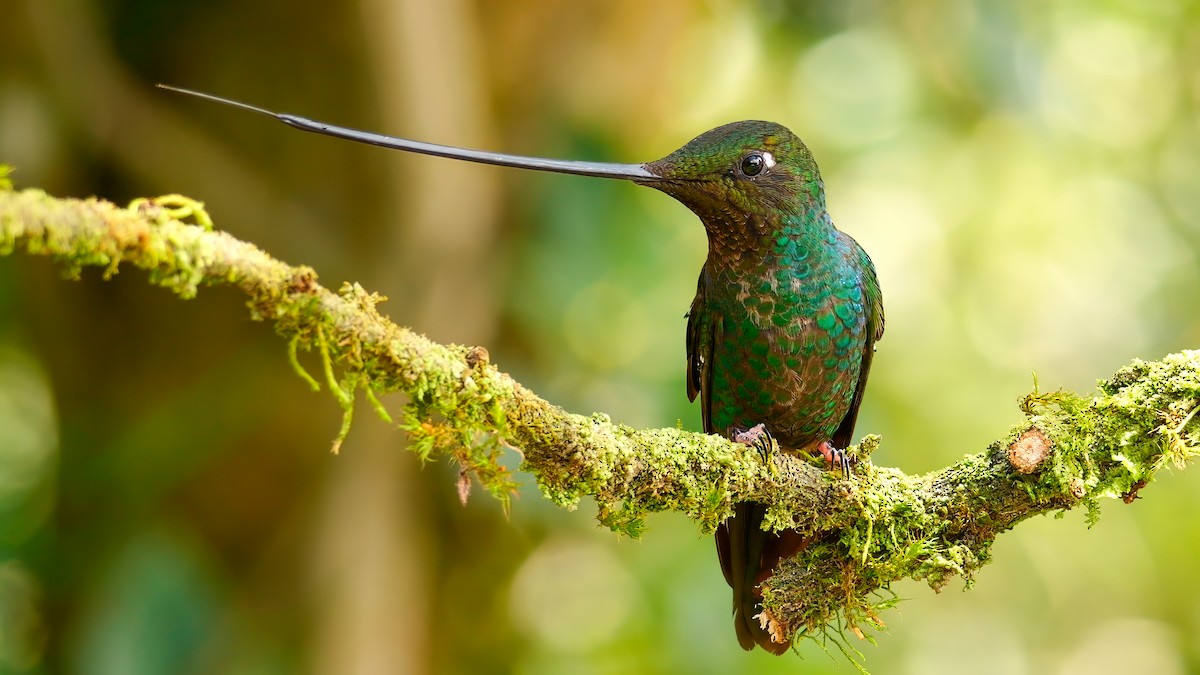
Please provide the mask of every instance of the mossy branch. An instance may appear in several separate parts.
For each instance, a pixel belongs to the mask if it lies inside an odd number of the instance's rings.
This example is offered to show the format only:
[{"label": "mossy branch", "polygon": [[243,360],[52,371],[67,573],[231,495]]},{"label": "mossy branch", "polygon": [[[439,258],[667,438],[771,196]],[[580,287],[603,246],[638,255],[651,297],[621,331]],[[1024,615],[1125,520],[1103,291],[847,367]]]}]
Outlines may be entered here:
[{"label": "mossy branch", "polygon": [[36,190],[13,192],[0,172],[0,254],[25,253],[50,256],[64,264],[68,277],[78,277],[84,267],[99,266],[107,279],[123,265],[147,270],[151,282],[190,299],[202,285],[228,284],[246,293],[253,318],[271,322],[288,343],[286,354],[311,387],[319,384],[298,365],[296,349],[319,352],[325,382],[347,415],[334,449],[347,434],[356,393],[362,389],[384,417],[376,394],[402,391],[410,397],[400,424],[411,433],[414,449],[424,458],[446,453],[460,464],[464,483],[473,478],[506,501],[514,483],[497,458],[510,446],[523,451],[524,465],[547,498],[570,509],[585,495],[595,496],[601,521],[616,530],[637,535],[648,512],[679,510],[710,531],[743,499],[767,503],[769,526],[797,528],[813,536],[813,544],[782,565],[765,587],[764,621],[781,636],[812,633],[838,623],[859,634],[861,624],[878,624],[879,594],[897,579],[916,577],[939,589],[955,574],[968,579],[987,560],[994,537],[1030,516],[1084,506],[1094,519],[1100,497],[1119,497],[1130,503],[1165,463],[1183,466],[1200,447],[1200,351],[1180,352],[1153,363],[1135,362],[1101,383],[1095,394],[1032,393],[1023,400],[1024,420],[982,452],[931,474],[912,476],[870,463],[868,456],[879,440],[868,436],[852,451],[858,458],[854,478],[844,479],[792,454],[778,452],[769,466],[753,450],[718,437],[674,429],[639,430],[612,423],[606,415],[574,415],[540,398],[491,364],[484,348],[440,345],[385,319],[375,308],[380,298],[351,283],[334,292],[320,285],[313,269],[282,263],[250,244],[213,229],[200,204],[179,196],[137,201],[125,209],[101,200],[56,199]]}]

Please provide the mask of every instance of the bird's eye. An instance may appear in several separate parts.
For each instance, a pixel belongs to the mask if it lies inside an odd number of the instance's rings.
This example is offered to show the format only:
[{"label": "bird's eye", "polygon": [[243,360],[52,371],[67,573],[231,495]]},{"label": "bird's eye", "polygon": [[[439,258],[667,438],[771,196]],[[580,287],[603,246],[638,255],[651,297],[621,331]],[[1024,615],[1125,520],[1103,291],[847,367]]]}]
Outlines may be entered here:
[{"label": "bird's eye", "polygon": [[752,153],[743,158],[741,164],[741,170],[743,174],[748,177],[754,177],[761,173],[766,164],[762,155],[758,153]]},{"label": "bird's eye", "polygon": [[749,178],[754,178],[765,173],[775,166],[776,161],[772,153],[763,151],[755,151],[748,154],[742,159],[738,168],[743,176]]}]

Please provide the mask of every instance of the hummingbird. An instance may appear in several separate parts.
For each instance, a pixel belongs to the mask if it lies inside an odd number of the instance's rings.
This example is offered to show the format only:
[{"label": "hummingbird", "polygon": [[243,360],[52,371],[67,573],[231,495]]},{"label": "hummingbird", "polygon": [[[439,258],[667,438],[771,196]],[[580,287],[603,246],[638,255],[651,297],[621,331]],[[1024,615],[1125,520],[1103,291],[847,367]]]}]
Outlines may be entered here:
[{"label": "hummingbird", "polygon": [[[696,295],[686,315],[686,384],[689,401],[699,398],[704,430],[770,452],[772,447],[819,456],[848,475],[851,464],[844,450],[850,443],[877,342],[883,336],[884,318],[880,287],[871,258],[853,238],[835,228],[826,207],[824,185],[814,157],[805,144],[783,125],[764,121],[736,121],[705,132],[660,160],[637,164],[564,160],[519,156],[422,142],[337,126],[208,94],[161,84],[162,88],[266,115],[298,129],[387,148],[473,162],[559,173],[626,180],[664,192],[688,207],[705,226],[709,250],[699,276]],[[762,609],[762,589],[779,561],[799,553],[811,540],[794,529],[775,532],[762,529],[765,505],[741,501],[714,534],[723,577],[732,589],[735,631],[741,648],[752,651],[756,645],[775,655],[787,652],[791,638]]]}]

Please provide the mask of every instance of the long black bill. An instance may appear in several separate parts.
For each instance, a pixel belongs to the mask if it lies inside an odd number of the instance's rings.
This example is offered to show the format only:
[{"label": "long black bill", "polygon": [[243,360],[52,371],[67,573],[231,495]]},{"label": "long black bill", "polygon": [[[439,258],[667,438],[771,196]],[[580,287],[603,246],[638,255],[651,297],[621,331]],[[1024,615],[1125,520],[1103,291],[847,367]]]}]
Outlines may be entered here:
[{"label": "long black bill", "polygon": [[551,172],[646,182],[661,180],[658,175],[646,169],[644,165],[548,159],[505,154],[428,143],[336,126],[294,115],[275,112],[237,101],[205,93],[158,83],[159,88],[206,99],[272,117],[288,125],[302,130],[386,148],[473,162]]}]

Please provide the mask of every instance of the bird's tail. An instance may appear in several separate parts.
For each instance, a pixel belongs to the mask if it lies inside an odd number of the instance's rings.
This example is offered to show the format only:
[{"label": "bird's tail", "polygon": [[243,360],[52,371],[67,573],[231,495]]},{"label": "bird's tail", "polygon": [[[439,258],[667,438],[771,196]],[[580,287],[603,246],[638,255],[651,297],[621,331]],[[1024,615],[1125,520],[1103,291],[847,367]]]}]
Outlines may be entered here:
[{"label": "bird's tail", "polygon": [[746,502],[735,505],[734,514],[718,527],[716,534],[718,553],[725,578],[733,590],[733,606],[734,622],[739,644],[746,650],[751,650],[757,645],[777,656],[790,650],[791,642],[776,642],[757,616],[762,612],[760,584],[769,578],[780,558],[795,555],[809,543],[795,531],[766,532],[761,527],[766,508],[760,503]]}]

